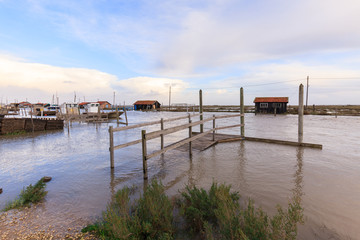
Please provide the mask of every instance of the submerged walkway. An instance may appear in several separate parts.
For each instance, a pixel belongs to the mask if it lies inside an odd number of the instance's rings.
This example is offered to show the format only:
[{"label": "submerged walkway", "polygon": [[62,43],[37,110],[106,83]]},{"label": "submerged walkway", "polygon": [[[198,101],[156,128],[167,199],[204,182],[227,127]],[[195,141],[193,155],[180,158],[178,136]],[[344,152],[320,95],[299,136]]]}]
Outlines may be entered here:
[{"label": "submerged walkway", "polygon": [[[322,149],[322,145],[318,144],[308,143],[302,143],[291,141],[280,140],[272,139],[258,138],[250,137],[246,137],[244,138],[239,135],[224,134],[216,133],[215,132],[214,141],[213,140],[213,135],[214,134],[210,133],[206,135],[193,141],[192,142],[192,149],[194,150],[203,151],[207,149],[212,146],[216,145],[218,143],[230,142],[246,140],[247,141],[251,141],[267,143],[287,145],[293,146],[306,147]],[[189,144],[185,144],[181,146],[176,148],[177,150],[184,151],[189,151]],[[193,136],[194,136],[201,133],[196,132],[192,132]]]},{"label": "submerged walkway", "polygon": [[[203,151],[212,146],[216,145],[217,143],[235,141],[244,140],[242,139],[245,139],[238,135],[234,135],[215,133],[214,137],[215,141],[213,141],[213,135],[214,134],[210,133],[202,137],[194,140],[193,142],[192,140],[192,149],[194,150]],[[182,151],[189,151],[189,144],[185,144],[175,149]],[[196,132],[193,132],[193,137],[201,133]]]}]

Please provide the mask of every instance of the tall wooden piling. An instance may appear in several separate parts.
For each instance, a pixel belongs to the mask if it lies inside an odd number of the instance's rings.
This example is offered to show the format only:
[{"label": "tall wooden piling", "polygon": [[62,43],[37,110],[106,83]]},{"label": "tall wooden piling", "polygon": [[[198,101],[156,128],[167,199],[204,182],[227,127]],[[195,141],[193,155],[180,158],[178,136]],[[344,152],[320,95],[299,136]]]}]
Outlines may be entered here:
[{"label": "tall wooden piling", "polygon": [[126,123],[126,126],[128,126],[128,122],[127,113],[125,105],[125,101],[124,104],[124,111]]},{"label": "tall wooden piling", "polygon": [[304,107],[304,103],[303,99],[304,95],[304,88],[303,84],[300,84],[299,89],[299,97],[298,114],[298,142],[301,143],[303,142],[303,123]]},{"label": "tall wooden piling", "polygon": [[110,148],[109,147],[110,155],[110,166],[112,170],[114,167],[114,148],[113,133],[113,128],[111,125],[109,128]]},{"label": "tall wooden piling", "polygon": [[[161,149],[164,149],[164,136],[162,133],[160,139],[161,137]],[[160,123],[161,127],[161,130],[164,130],[164,121],[162,117],[161,119],[161,125]]]},{"label": "tall wooden piling", "polygon": [[34,133],[34,126],[33,117],[34,111],[34,107],[32,104],[31,111],[31,119],[32,129],[32,133]]},{"label": "tall wooden piling", "polygon": [[119,121],[119,110],[117,105],[115,106],[116,108],[116,116],[117,124],[118,126],[120,122]]},{"label": "tall wooden piling", "polygon": [[240,118],[241,127],[240,131],[241,129],[241,137],[245,137],[245,125],[244,127],[245,121],[243,120],[245,120],[244,116],[245,112],[244,109],[244,100],[243,87],[241,87],[240,90],[240,113],[242,114]]},{"label": "tall wooden piling", "polygon": [[147,161],[146,157],[147,153],[146,140],[146,130],[142,130],[141,132],[142,146],[142,154],[143,158],[142,156],[143,162],[143,169],[144,179],[148,179],[147,166]]},{"label": "tall wooden piling", "polygon": [[[191,158],[192,154],[192,141],[190,141],[189,144],[189,155]],[[192,137],[192,126],[189,126],[189,139],[193,138]],[[189,114],[189,124],[193,123],[192,122]]]},{"label": "tall wooden piling", "polygon": [[[202,116],[203,110],[202,95],[202,90],[200,90],[199,93],[199,105],[200,121],[204,120],[203,119],[203,114]],[[200,132],[203,133],[203,124],[200,124]]]},{"label": "tall wooden piling", "polygon": [[213,128],[212,141],[215,141],[215,130],[216,126],[215,119],[215,115],[213,115]]}]

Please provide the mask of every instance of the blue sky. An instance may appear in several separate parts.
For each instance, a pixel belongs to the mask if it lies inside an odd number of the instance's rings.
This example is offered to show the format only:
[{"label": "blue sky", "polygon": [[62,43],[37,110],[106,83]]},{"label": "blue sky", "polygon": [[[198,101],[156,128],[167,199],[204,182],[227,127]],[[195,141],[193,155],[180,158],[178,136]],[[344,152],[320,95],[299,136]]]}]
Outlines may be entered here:
[{"label": "blue sky", "polygon": [[157,99],[160,103],[168,104],[169,85],[172,90],[172,103],[198,104],[198,90],[203,88],[205,104],[239,104],[239,87],[244,86],[246,104],[251,104],[255,96],[288,96],[291,104],[297,104],[298,85],[306,82],[306,77],[310,76],[309,104],[360,104],[360,2],[356,0],[308,0],[296,1],[274,0],[270,1],[260,0],[249,1],[241,0],[177,0],[159,1],[153,0],[141,1],[119,0],[52,0],[0,0],[0,101],[4,103],[25,100],[50,102],[54,93],[58,95],[61,102],[73,101],[75,94],[82,101],[108,100],[113,103],[113,93],[116,92],[116,102],[130,104],[139,99]]}]

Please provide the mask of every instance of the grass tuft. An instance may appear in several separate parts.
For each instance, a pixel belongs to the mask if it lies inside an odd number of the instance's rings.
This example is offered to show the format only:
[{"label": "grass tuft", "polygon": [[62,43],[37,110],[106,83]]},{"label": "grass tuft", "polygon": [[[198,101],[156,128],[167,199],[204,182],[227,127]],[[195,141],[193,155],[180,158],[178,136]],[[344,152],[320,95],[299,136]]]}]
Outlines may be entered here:
[{"label": "grass tuft", "polygon": [[4,207],[3,211],[7,211],[11,209],[15,209],[28,206],[33,203],[37,203],[41,201],[46,196],[47,192],[46,190],[45,192],[46,185],[42,177],[33,187],[31,184],[22,190],[18,198],[6,204],[5,209]]}]

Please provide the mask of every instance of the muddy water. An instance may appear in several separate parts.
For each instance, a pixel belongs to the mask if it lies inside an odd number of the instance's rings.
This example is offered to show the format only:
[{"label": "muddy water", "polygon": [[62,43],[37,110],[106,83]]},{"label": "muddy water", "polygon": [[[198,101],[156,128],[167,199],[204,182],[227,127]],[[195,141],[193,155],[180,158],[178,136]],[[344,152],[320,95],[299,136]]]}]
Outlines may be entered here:
[{"label": "muddy water", "polygon": [[[239,191],[244,199],[253,198],[257,205],[274,214],[276,203],[286,207],[288,201],[294,194],[301,197],[305,213],[305,224],[300,227],[298,239],[360,239],[360,148],[360,117],[305,116],[304,141],[323,144],[323,150],[250,142],[223,143],[202,152],[196,152],[190,160],[187,152],[171,151],[163,156],[148,160],[149,178],[157,177],[165,184],[168,194],[173,195],[189,183],[209,188],[213,180],[231,184],[234,190]],[[47,227],[50,225],[59,228],[65,228],[90,222],[100,216],[114,192],[124,186],[136,185],[141,189],[143,185],[142,175],[141,146],[137,145],[115,151],[115,168],[112,172],[109,167],[108,136],[108,128],[116,123],[102,124],[82,124],[74,123],[71,127],[58,131],[33,135],[11,136],[1,136],[0,141],[0,186],[4,191],[0,196],[0,208],[16,197],[23,187],[35,182],[43,176],[52,176],[53,180],[47,186],[48,194],[45,202],[29,212],[30,218],[26,224],[30,230],[34,224]],[[246,114],[246,136],[270,138],[297,141],[297,116],[275,116]],[[184,113],[156,113],[128,112],[129,122],[133,124],[184,115]],[[115,133],[115,145],[140,138],[140,130],[130,130],[125,132]],[[187,135],[187,131],[164,137],[166,143],[172,143]],[[159,140],[152,140],[148,147],[149,152],[159,149]],[[238,118],[217,123],[218,126],[238,123]],[[226,133],[239,134],[238,128],[221,132]],[[159,125],[146,130],[159,130]],[[0,221],[0,230],[4,229]]]}]

